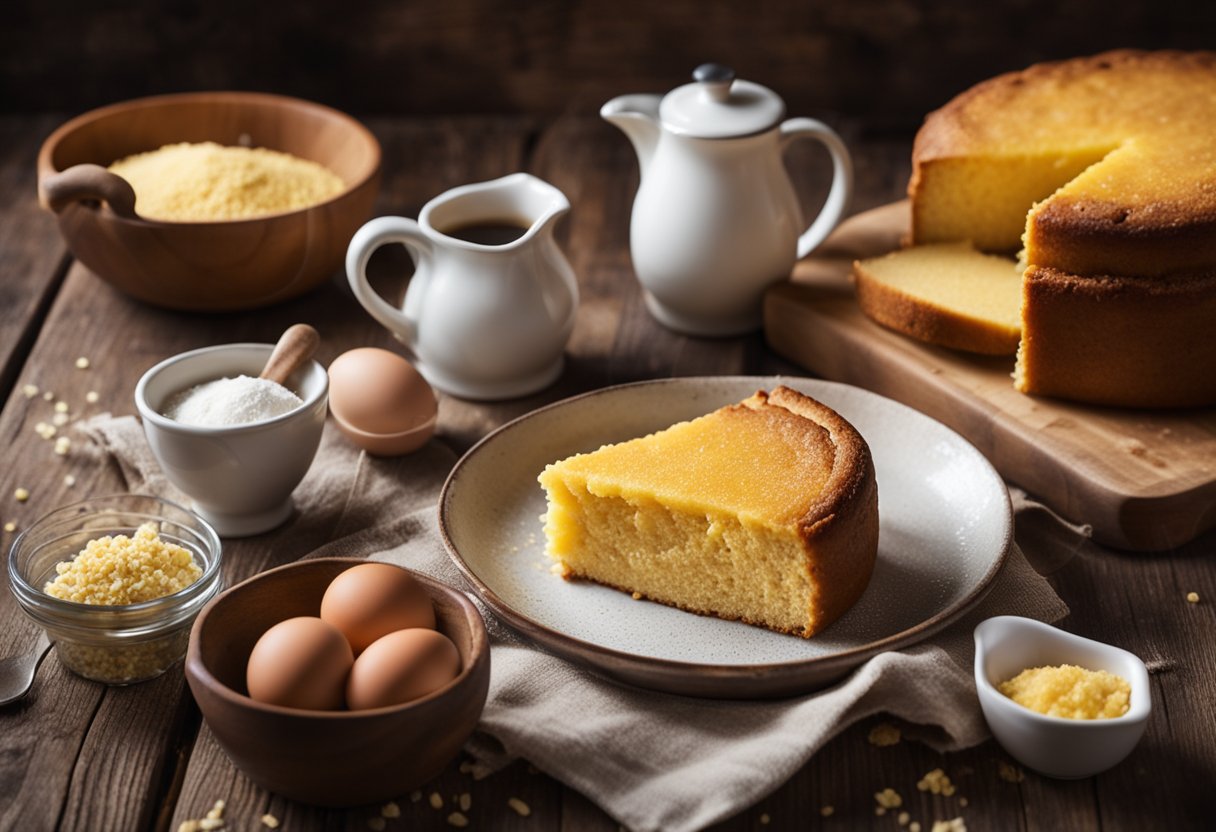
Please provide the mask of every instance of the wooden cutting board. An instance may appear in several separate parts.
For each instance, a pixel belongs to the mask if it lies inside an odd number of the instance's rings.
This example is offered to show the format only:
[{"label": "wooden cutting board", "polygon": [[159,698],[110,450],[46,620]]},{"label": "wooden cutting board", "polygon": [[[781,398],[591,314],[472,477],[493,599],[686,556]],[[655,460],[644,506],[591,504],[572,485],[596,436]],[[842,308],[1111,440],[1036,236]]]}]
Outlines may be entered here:
[{"label": "wooden cutting board", "polygon": [[856,302],[850,278],[852,261],[893,251],[908,229],[909,211],[906,200],[869,211],[845,221],[814,255],[798,263],[791,282],[774,286],[765,297],[765,334],[772,349],[821,376],[869,389],[918,409],[955,429],[980,449],[1004,477],[1038,497],[1068,520],[1093,526],[1095,540],[1110,546],[1140,551],[1158,551],[1182,545],[1216,525],[1216,409],[1164,411],[1129,410],[1083,405],[1017,393],[1012,384],[1013,358],[977,356],[927,345],[886,329],[864,316]]}]

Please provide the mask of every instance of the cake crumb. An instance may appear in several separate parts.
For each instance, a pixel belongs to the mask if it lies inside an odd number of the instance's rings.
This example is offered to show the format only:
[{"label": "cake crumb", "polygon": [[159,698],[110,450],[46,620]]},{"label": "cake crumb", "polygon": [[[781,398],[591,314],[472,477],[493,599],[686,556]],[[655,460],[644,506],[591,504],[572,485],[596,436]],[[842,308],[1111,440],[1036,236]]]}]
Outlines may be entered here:
[{"label": "cake crumb", "polygon": [[459,799],[458,801],[461,811],[467,812],[471,809],[472,798],[470,793],[466,792],[459,795]]},{"label": "cake crumb", "polygon": [[641,600],[642,596],[640,592],[634,591],[631,595],[633,600]]},{"label": "cake crumb", "polygon": [[531,812],[530,806],[522,800],[515,797],[510,797],[507,802],[508,807],[521,817],[526,817],[530,816]]},{"label": "cake crumb", "polygon": [[39,389],[36,385],[30,384],[25,384],[22,388],[22,393],[26,399],[31,399],[38,395]]},{"label": "cake crumb", "polygon": [[878,805],[885,809],[899,808],[902,804],[902,797],[894,790],[888,787],[874,794],[874,798]]},{"label": "cake crumb", "polygon": [[931,832],[967,832],[967,828],[961,816],[953,819],[943,821],[935,819]]},{"label": "cake crumb", "polygon": [[30,493],[28,489],[24,487],[17,487],[14,491],[14,499],[18,502],[25,503],[30,497]]},{"label": "cake crumb", "polygon": [[820,809],[820,815],[825,818],[829,817],[833,815],[835,811],[834,806],[829,804],[825,804]]},{"label": "cake crumb", "polygon": [[279,827],[280,823],[279,819],[274,815],[267,813],[260,818],[261,823],[266,827],[272,829],[276,829]]},{"label": "cake crumb", "polygon": [[892,724],[884,722],[874,726],[870,731],[868,737],[868,742],[872,745],[879,747],[893,746],[899,743],[901,739],[901,732],[899,728]]},{"label": "cake crumb", "polygon": [[951,797],[955,792],[955,788],[950,779],[940,767],[927,773],[917,784],[918,790]]},{"label": "cake crumb", "polygon": [[1196,592],[1192,591],[1187,593],[1186,598],[1187,601],[1192,604],[1197,604],[1200,600],[1200,595]]},{"label": "cake crumb", "polygon": [[100,394],[96,391],[87,391],[85,398],[86,402],[90,404],[94,404],[98,402],[100,398]]},{"label": "cake crumb", "polygon": [[1002,780],[1012,783],[1018,783],[1024,781],[1024,774],[1022,770],[1016,766],[1002,760],[998,764],[998,775]]},{"label": "cake crumb", "polygon": [[382,832],[386,829],[387,824],[384,818],[378,816],[367,818],[367,827],[375,832]]},{"label": "cake crumb", "polygon": [[429,802],[432,808],[438,810],[444,807],[444,801],[442,796],[437,792],[432,792],[429,797]]},{"label": "cake crumb", "polygon": [[447,823],[452,826],[462,828],[468,826],[469,822],[468,818],[460,812],[453,812],[447,816]]},{"label": "cake crumb", "polygon": [[86,357],[82,356],[75,359],[75,366],[77,369],[84,370],[89,369],[90,365],[90,360]]},{"label": "cake crumb", "polygon": [[381,808],[381,815],[386,818],[399,818],[401,815],[401,811],[399,806],[396,802],[390,801]]}]

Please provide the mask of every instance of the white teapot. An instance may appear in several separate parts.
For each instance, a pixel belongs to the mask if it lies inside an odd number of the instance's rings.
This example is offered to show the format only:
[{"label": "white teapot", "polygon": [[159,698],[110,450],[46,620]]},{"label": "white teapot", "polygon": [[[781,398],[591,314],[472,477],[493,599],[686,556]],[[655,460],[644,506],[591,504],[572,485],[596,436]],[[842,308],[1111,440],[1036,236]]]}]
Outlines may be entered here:
[{"label": "white teapot", "polygon": [[[631,257],[650,312],[665,326],[691,335],[724,336],[752,331],[760,325],[762,295],[770,284],[788,278],[796,259],[806,256],[821,243],[842,218],[852,190],[853,175],[850,154],[840,137],[822,122],[807,118],[784,119],[785,104],[774,92],[756,83],[735,79],[732,69],[709,63],[696,68],[693,82],[664,95],[624,95],[607,102],[600,116],[624,131],[640,158],[641,182],[634,204],[630,232]],[[822,141],[832,157],[834,172],[830,193],[818,217],[805,230],[799,204],[781,157],[785,148],[800,137]]]}]

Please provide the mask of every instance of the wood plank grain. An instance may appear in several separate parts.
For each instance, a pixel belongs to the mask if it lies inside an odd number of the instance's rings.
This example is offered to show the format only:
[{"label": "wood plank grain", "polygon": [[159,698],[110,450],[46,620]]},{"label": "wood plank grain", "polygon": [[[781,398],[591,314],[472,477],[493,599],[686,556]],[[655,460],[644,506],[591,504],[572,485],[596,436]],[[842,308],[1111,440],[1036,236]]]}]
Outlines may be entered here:
[{"label": "wood plank grain", "polygon": [[1006,478],[1029,489],[1074,522],[1092,524],[1096,538],[1107,544],[1137,550],[1162,550],[1183,544],[1216,524],[1216,409],[1177,411],[1139,411],[1089,406],[1017,393],[1010,380],[1012,359],[976,356],[923,344],[876,325],[859,310],[849,280],[852,260],[894,250],[906,229],[907,203],[896,203],[852,218],[812,258],[797,265],[793,281],[773,288],[766,299],[766,332],[772,348],[825,377],[862,386],[913,406],[957,430],[979,448]]}]

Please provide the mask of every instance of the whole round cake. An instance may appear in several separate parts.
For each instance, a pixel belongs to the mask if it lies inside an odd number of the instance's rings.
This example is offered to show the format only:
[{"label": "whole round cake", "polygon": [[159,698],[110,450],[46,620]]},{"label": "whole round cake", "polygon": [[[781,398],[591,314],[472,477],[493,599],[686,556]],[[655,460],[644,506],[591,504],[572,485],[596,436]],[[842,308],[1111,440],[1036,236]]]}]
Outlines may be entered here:
[{"label": "whole round cake", "polygon": [[982,82],[928,116],[914,143],[911,185],[913,244],[969,240],[982,250],[1013,252],[1021,248],[1026,265],[1022,304],[1022,332],[1015,383],[1021,391],[1103,404],[1142,407],[1196,406],[1216,403],[1216,171],[1216,54],[1121,50],[1091,57],[1038,65]]}]

